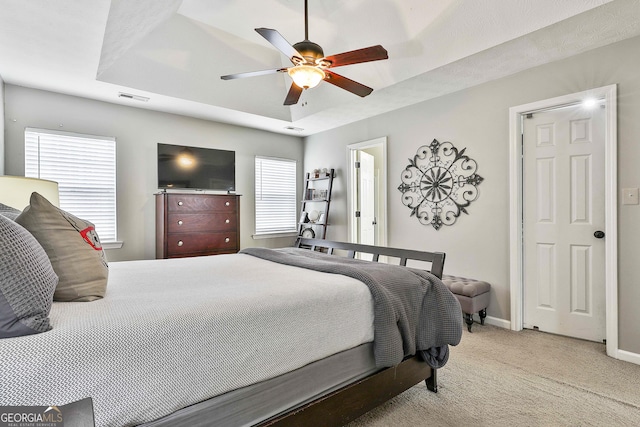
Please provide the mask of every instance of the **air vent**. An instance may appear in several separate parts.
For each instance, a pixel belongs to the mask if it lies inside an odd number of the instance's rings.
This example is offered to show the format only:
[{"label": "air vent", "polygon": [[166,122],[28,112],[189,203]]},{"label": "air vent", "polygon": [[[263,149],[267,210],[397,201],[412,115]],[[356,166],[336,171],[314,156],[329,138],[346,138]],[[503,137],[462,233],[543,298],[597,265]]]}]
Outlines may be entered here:
[{"label": "air vent", "polygon": [[144,97],[142,96],[125,93],[119,92],[118,97],[123,98],[135,100],[139,101],[146,102],[151,98],[147,97]]}]

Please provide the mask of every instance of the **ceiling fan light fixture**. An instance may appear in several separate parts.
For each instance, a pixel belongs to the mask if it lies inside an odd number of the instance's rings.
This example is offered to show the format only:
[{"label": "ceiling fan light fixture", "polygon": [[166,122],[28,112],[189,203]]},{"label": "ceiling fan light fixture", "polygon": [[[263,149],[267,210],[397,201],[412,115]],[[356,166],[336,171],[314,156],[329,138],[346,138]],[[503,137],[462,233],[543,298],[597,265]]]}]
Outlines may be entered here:
[{"label": "ceiling fan light fixture", "polygon": [[324,71],[316,66],[306,65],[297,65],[288,69],[288,73],[298,87],[305,89],[309,89],[318,85],[326,76]]}]

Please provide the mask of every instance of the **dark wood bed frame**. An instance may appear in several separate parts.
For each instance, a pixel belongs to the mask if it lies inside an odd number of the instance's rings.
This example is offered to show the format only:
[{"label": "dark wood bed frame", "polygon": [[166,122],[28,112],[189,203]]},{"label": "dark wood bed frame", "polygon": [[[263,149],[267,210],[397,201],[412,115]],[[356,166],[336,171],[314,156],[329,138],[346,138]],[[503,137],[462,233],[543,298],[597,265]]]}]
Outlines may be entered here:
[{"label": "dark wood bed frame", "polygon": [[[259,427],[274,426],[280,427],[289,426],[342,426],[424,380],[429,391],[437,392],[437,380],[436,371],[416,356],[406,359],[397,366],[384,369],[374,374],[293,410],[258,424]],[[337,255],[341,251],[348,257],[353,258],[359,253],[372,254],[374,263],[379,261],[380,255],[399,259],[399,265],[406,266],[408,260],[431,262],[431,273],[441,278],[446,254],[438,252],[434,253],[340,242],[335,242],[319,239],[298,238],[296,246]]]},{"label": "dark wood bed frame", "polygon": [[351,258],[355,258],[356,254],[369,254],[373,255],[372,262],[378,262],[381,255],[398,259],[401,266],[406,266],[408,260],[422,261],[431,263],[431,267],[429,271],[434,275],[441,279],[443,272],[445,258],[445,254],[441,252],[427,252],[412,250],[367,245],[308,238],[298,238],[295,245],[297,247],[303,247],[318,251],[322,251],[331,254],[336,254],[336,250],[341,250],[346,252],[345,256]]}]

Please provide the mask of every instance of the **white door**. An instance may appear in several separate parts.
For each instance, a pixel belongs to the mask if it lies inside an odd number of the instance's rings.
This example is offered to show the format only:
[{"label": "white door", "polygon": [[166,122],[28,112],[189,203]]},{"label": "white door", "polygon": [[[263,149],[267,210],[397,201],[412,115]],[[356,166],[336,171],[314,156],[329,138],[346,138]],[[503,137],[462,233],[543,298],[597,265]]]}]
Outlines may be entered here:
[{"label": "white door", "polygon": [[375,227],[376,223],[375,212],[375,175],[374,156],[363,151],[359,151],[360,160],[359,185],[358,191],[360,216],[359,221],[359,239],[358,243],[370,245],[375,245]]},{"label": "white door", "polygon": [[589,110],[581,106],[569,107],[551,111],[534,113],[533,117],[524,119],[523,151],[524,155],[523,187],[524,269],[524,327],[600,342],[606,337],[605,318],[605,237],[597,233],[605,230],[604,181],[605,144],[604,136],[605,124],[604,108],[599,105]]},{"label": "white door", "polygon": [[[386,171],[386,154],[387,150],[386,137],[376,139],[348,145],[347,150],[348,177],[347,194],[347,208],[348,242],[363,243],[385,246],[387,240],[386,219],[387,215],[386,190],[387,186]],[[363,220],[362,215],[372,220]]]}]

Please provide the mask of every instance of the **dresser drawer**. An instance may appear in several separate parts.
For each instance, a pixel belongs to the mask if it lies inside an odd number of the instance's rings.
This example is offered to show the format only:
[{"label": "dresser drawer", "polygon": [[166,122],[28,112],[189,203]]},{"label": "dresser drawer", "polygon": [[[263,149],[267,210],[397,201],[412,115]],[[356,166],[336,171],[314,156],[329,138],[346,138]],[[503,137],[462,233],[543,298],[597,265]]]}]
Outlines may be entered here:
[{"label": "dresser drawer", "polygon": [[168,212],[182,212],[211,211],[236,212],[237,208],[237,200],[236,196],[213,195],[170,194],[167,197],[167,204]]},{"label": "dresser drawer", "polygon": [[200,214],[173,212],[168,214],[167,219],[167,229],[169,233],[203,232],[218,231],[235,231],[237,226],[237,218],[236,214],[232,212],[228,213],[204,213]]},{"label": "dresser drawer", "polygon": [[237,243],[237,235],[235,231],[230,232],[200,233],[172,233],[167,236],[167,250],[169,256],[195,254],[205,254],[237,252],[238,248]]}]

